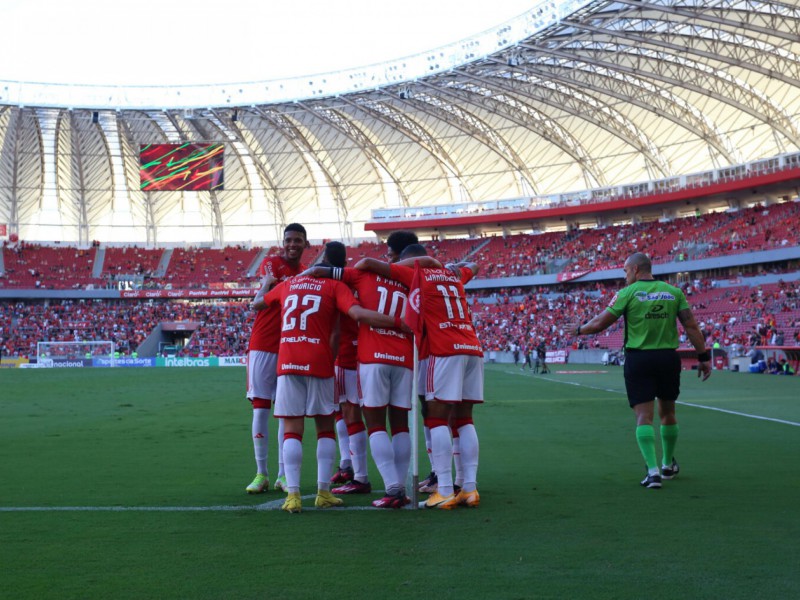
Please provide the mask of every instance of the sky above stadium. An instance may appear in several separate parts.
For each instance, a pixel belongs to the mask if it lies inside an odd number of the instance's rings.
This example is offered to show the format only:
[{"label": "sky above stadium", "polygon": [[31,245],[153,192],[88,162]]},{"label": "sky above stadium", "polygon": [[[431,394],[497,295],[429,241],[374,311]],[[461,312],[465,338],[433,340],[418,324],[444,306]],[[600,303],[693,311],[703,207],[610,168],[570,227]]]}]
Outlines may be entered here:
[{"label": "sky above stadium", "polygon": [[105,85],[182,85],[273,80],[373,64],[430,50],[479,33],[519,16],[536,4],[536,0],[496,0],[488,5],[484,0],[404,0],[400,3],[377,0],[298,0],[286,2],[247,0],[69,0],[0,0],[0,21],[4,29],[0,41],[0,80]]}]

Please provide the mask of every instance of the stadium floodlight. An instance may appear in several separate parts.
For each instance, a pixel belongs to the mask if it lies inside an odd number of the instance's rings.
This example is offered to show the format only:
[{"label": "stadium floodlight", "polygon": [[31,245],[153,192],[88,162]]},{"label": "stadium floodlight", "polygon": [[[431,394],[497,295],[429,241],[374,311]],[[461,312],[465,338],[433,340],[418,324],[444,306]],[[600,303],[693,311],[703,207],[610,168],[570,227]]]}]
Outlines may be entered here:
[{"label": "stadium floodlight", "polygon": [[114,341],[104,340],[94,341],[43,341],[37,342],[37,362],[45,367],[66,366],[72,366],[68,363],[75,363],[75,366],[84,366],[83,361],[100,358],[109,359],[111,366],[115,366],[115,357],[116,347]]}]

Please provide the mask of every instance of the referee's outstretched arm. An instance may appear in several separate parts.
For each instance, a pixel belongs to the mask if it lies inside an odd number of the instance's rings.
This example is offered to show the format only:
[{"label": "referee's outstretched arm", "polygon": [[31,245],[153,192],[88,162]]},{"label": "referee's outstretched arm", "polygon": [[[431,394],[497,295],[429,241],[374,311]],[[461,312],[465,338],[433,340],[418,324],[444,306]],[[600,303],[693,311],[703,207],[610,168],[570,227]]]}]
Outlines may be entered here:
[{"label": "referee's outstretched arm", "polygon": [[599,333],[603,331],[615,323],[620,318],[607,310],[603,310],[587,322],[583,323],[577,322],[570,325],[568,330],[573,331],[576,336],[583,335],[589,335]]}]

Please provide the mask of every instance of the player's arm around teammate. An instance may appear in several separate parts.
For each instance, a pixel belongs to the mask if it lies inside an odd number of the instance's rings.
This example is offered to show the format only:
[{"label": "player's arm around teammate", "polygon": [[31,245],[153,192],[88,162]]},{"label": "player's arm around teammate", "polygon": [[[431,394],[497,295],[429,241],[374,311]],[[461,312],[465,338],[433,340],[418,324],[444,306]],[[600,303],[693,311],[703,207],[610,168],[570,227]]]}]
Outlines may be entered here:
[{"label": "player's arm around teammate", "polygon": [[[428,415],[426,421],[431,433],[431,454],[438,479],[438,490],[424,503],[427,508],[451,509],[459,505],[477,507],[481,501],[477,490],[477,477],[479,446],[477,434],[472,419],[472,404],[483,403],[483,354],[480,342],[475,334],[465,296],[463,286],[475,272],[471,269],[459,270],[455,273],[445,268],[430,268],[414,269],[408,266],[382,263],[371,259],[365,259],[356,266],[401,282],[414,293],[414,284],[418,281],[422,315],[430,348],[430,355],[427,373],[430,385],[426,386]],[[456,495],[452,471],[453,445],[451,437],[451,415],[453,425],[459,434],[461,455],[464,477],[462,489]],[[413,257],[419,251],[423,256],[426,250],[418,245],[411,245],[403,252]]]},{"label": "player's arm around teammate", "polygon": [[266,303],[264,302],[264,298],[267,293],[277,281],[275,277],[270,274],[266,274],[262,280],[262,284],[251,304],[251,309],[258,311],[262,310],[266,308]]}]

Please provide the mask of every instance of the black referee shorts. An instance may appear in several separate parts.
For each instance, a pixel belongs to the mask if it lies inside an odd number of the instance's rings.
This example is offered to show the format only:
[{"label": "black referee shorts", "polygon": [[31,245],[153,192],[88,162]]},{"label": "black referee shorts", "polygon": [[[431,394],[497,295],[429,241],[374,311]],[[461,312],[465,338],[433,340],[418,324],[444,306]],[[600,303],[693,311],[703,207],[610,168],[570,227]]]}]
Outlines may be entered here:
[{"label": "black referee shorts", "polygon": [[628,400],[631,407],[640,404],[652,401],[656,398],[667,401],[676,401],[680,391],[680,384],[681,362],[678,353],[672,349],[664,350],[627,350],[625,356],[624,375]]}]

